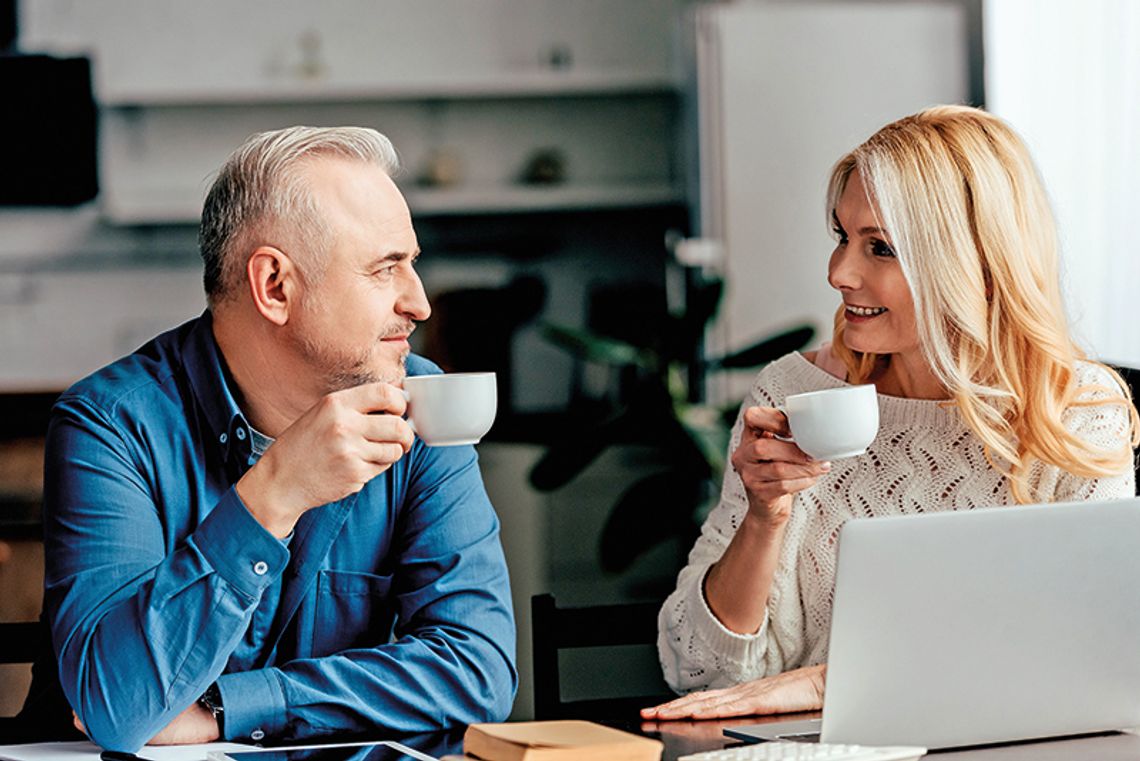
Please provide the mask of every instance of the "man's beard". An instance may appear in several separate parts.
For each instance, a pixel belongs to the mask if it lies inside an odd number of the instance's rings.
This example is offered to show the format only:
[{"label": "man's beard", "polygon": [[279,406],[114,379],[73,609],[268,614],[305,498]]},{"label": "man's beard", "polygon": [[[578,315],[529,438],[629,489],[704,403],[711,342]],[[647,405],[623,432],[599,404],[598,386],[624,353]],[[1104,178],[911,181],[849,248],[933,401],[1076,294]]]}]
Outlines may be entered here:
[{"label": "man's beard", "polygon": [[325,392],[329,393],[365,384],[377,382],[401,383],[406,375],[406,359],[409,353],[406,349],[399,356],[394,369],[389,373],[378,372],[375,368],[375,356],[382,340],[391,336],[409,333],[412,329],[412,325],[398,325],[389,329],[370,346],[357,350],[343,350],[326,341],[318,340],[306,335],[300,337],[299,348],[307,363],[321,374]]}]

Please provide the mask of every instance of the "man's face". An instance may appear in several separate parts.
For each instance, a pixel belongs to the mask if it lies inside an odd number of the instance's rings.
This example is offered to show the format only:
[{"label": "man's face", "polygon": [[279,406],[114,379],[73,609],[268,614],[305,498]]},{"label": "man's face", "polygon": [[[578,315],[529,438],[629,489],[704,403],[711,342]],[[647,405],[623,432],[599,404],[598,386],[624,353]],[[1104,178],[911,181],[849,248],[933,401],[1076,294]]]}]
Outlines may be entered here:
[{"label": "man's face", "polygon": [[402,382],[414,322],[427,319],[431,311],[414,263],[419,251],[407,204],[391,179],[379,167],[344,159],[324,157],[312,160],[304,170],[314,199],[332,234],[325,273],[316,283],[304,281],[299,309],[290,316],[291,335],[302,358],[328,392],[375,381]]}]

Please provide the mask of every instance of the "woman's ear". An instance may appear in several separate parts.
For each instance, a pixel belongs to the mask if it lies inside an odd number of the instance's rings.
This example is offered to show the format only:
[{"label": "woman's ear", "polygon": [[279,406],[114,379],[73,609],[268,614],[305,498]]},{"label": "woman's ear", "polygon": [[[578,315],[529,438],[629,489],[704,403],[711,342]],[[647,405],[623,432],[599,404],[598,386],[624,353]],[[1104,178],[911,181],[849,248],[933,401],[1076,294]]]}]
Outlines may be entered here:
[{"label": "woman's ear", "polygon": [[283,252],[276,248],[268,246],[261,246],[252,252],[247,262],[246,271],[253,304],[259,313],[275,325],[282,326],[288,322],[290,310],[297,298],[297,284],[298,274],[292,260]]}]

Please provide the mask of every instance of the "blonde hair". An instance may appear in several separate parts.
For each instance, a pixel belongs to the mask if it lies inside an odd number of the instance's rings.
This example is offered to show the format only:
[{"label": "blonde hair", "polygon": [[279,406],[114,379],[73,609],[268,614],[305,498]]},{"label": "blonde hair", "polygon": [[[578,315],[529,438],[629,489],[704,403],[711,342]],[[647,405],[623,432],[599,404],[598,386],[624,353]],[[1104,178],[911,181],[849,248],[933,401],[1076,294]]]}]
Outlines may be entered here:
[{"label": "blonde hair", "polygon": [[[1028,472],[1034,461],[1043,461],[1078,476],[1092,478],[1116,475],[1133,466],[1132,450],[1140,441],[1140,425],[1126,385],[1115,371],[1102,365],[1117,387],[1077,386],[1076,362],[1088,359],[1071,338],[1061,298],[1056,230],[1047,196],[1025,145],[1009,125],[981,110],[960,106],[933,107],[889,124],[835,164],[828,187],[828,222],[853,172],[859,172],[873,208],[877,206],[913,296],[920,346],[937,379],[947,388],[966,425],[982,441],[989,462],[1008,476],[1016,502],[1039,501],[1043,496],[1029,493]],[[1128,437],[1113,451],[1096,447],[1066,428],[1062,415],[1071,407],[1126,405],[1130,419]],[[842,305],[836,317],[833,351],[845,363],[852,383],[870,381],[888,365],[891,357],[853,352],[843,341],[845,324]]]}]

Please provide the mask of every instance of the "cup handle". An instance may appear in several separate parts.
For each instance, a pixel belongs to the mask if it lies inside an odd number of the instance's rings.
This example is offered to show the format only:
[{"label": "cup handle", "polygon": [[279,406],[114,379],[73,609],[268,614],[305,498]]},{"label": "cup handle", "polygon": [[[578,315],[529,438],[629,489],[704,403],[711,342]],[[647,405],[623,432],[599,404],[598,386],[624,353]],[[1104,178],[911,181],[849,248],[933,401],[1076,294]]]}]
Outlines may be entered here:
[{"label": "cup handle", "polygon": [[[404,417],[414,434],[418,435],[414,422],[406,411]],[[406,390],[400,388],[399,391],[405,400],[406,403],[410,403],[410,396]]]},{"label": "cup handle", "polygon": [[[789,422],[789,431],[790,429],[790,420],[786,408],[782,405],[778,405],[773,408],[784,415],[786,420]],[[774,437],[778,440],[786,442],[795,443],[794,436],[784,437],[775,434]]]}]

